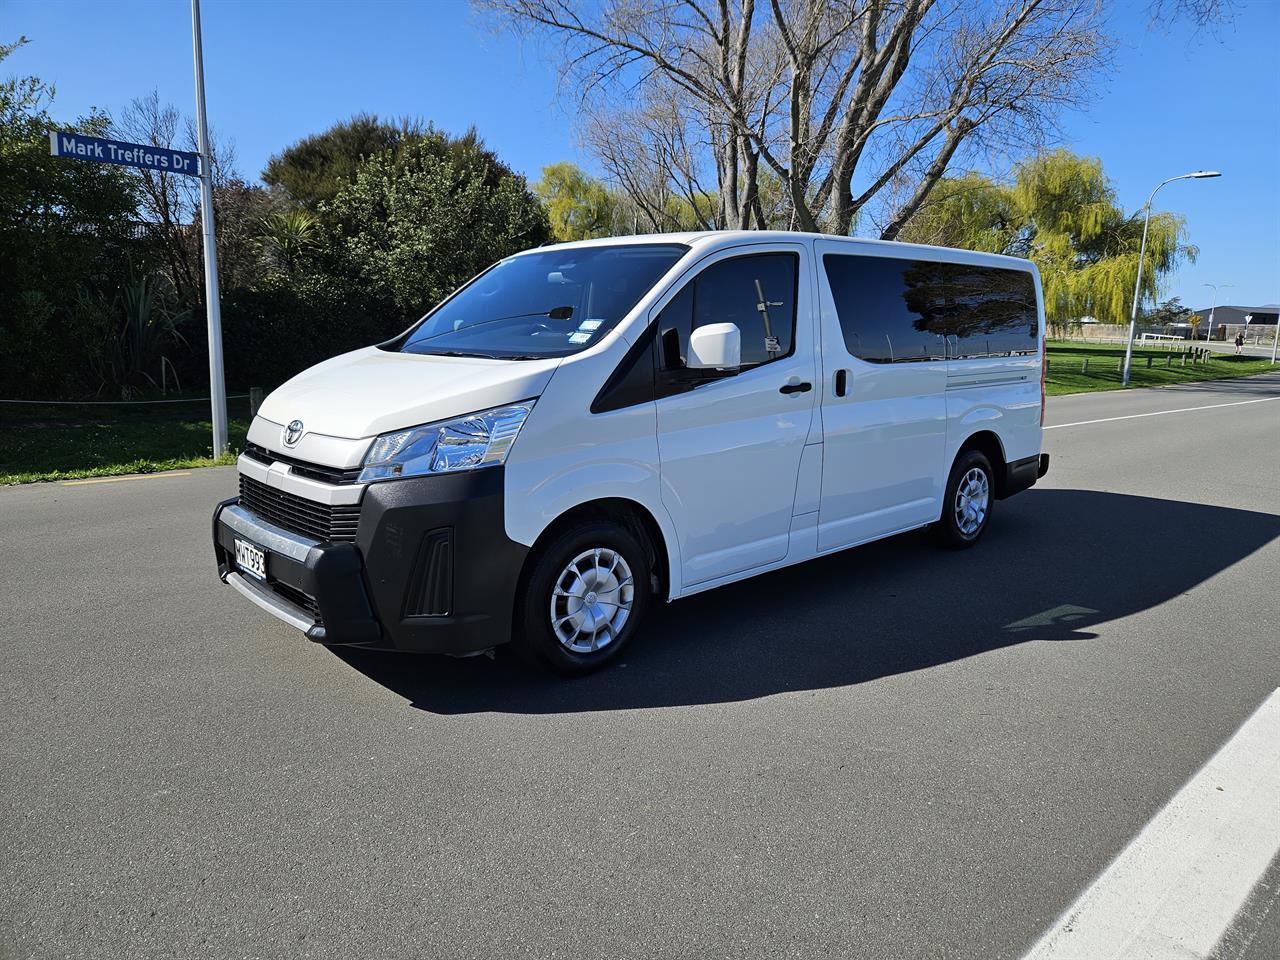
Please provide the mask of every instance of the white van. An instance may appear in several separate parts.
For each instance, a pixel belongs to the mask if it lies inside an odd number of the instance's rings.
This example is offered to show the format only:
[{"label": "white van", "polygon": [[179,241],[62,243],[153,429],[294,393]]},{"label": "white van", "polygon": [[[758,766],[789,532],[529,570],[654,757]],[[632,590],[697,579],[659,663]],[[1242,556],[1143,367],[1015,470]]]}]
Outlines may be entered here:
[{"label": "white van", "polygon": [[784,232],[710,232],[607,239],[537,248],[504,260],[476,277],[397,339],[331,359],[293,378],[265,399],[238,462],[240,495],[217,506],[212,529],[221,578],[253,602],[322,643],[469,656],[511,642],[564,672],[583,672],[611,660],[640,629],[647,607],[913,529],[931,525],[950,547],[969,547],[984,534],[995,502],[1032,486],[1049,465],[1042,452],[1044,321],[1038,273],[1028,261],[958,250]]}]

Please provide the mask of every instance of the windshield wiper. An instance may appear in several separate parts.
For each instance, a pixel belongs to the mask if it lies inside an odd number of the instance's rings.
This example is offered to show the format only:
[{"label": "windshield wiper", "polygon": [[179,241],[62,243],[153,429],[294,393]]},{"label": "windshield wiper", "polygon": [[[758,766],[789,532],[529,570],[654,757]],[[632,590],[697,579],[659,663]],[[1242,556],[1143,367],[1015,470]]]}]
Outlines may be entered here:
[{"label": "windshield wiper", "polygon": [[473,358],[496,359],[491,355],[487,354],[475,353],[453,350],[447,351],[431,351],[424,354],[425,355],[465,358]]},{"label": "windshield wiper", "polygon": [[543,311],[539,311],[522,314],[504,316],[465,325],[453,330],[447,330],[415,340],[411,338],[409,343],[428,343],[436,339],[475,329],[481,326],[511,320],[545,316],[551,319],[560,320],[570,319],[574,311],[573,306],[559,306]]}]

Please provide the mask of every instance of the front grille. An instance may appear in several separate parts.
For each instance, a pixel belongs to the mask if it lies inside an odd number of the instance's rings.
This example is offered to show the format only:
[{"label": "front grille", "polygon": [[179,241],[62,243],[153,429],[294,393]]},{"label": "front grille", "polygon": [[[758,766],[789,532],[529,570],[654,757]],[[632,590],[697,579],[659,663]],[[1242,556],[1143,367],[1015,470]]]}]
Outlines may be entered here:
[{"label": "front grille", "polygon": [[249,458],[266,465],[278,462],[288,464],[295,475],[335,485],[356,483],[361,471],[360,467],[345,469],[307,462],[282,454],[271,451],[257,444],[247,443],[243,452]]},{"label": "front grille", "polygon": [[359,504],[332,506],[314,501],[274,488],[242,474],[239,478],[241,505],[262,519],[299,535],[323,541],[355,541],[360,509]]}]

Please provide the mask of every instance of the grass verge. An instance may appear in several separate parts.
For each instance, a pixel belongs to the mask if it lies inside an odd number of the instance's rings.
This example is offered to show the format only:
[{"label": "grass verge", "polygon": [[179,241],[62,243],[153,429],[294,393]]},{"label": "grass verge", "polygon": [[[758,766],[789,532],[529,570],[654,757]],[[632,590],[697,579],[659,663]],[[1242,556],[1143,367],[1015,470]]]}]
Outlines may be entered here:
[{"label": "grass verge", "polygon": [[[1083,343],[1067,341],[1050,341],[1048,345],[1049,368],[1046,379],[1047,393],[1051,396],[1098,391],[1124,389],[1119,366],[1124,357],[1124,345]],[[1158,348],[1135,349],[1130,388],[1136,388],[1225,379],[1251,375],[1279,368],[1271,365],[1268,358],[1241,355],[1213,353],[1208,361],[1194,364],[1189,360],[1182,366],[1179,352]],[[1087,371],[1081,369],[1086,358],[1089,362]]]},{"label": "grass verge", "polygon": [[[154,472],[234,463],[234,457],[213,458],[210,421],[195,420],[144,420],[137,422],[60,422],[26,423],[0,420],[0,485]],[[242,449],[249,421],[237,419],[229,423],[229,437],[232,450]]]},{"label": "grass verge", "polygon": [[[109,405],[61,407],[0,406],[0,485],[157,472],[232,463],[235,457],[213,458],[210,422],[162,412],[132,412],[138,409]],[[1122,388],[1118,364],[1123,356],[1123,345],[1051,341],[1048,350],[1050,364],[1046,384],[1050,396]],[[1267,358],[1214,353],[1206,363],[1181,365],[1179,353],[1157,348],[1135,349],[1132,387],[1148,387],[1246,376],[1274,369]],[[231,449],[243,449],[249,419],[239,418],[230,421]],[[1081,370],[1086,357],[1090,368]]]}]

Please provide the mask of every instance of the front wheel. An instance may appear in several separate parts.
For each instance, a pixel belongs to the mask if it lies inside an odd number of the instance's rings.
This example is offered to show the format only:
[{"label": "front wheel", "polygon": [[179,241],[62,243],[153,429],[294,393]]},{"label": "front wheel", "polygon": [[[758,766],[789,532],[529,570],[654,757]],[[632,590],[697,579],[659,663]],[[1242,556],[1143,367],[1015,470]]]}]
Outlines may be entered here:
[{"label": "front wheel", "polygon": [[563,674],[581,674],[597,669],[616,657],[636,633],[647,606],[649,591],[647,552],[630,530],[610,520],[589,520],[566,531],[539,552],[518,605],[519,627],[515,641],[525,654],[531,654]]},{"label": "front wheel", "polygon": [[945,546],[955,549],[964,549],[975,544],[988,526],[994,501],[994,475],[989,460],[980,451],[970,450],[958,457],[949,476],[944,496],[942,515],[935,528],[939,538]]}]

